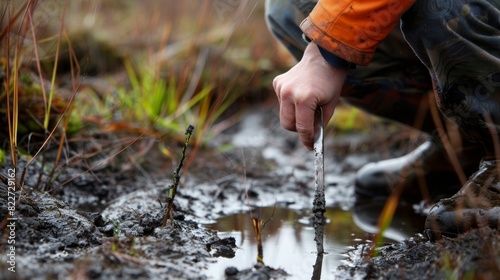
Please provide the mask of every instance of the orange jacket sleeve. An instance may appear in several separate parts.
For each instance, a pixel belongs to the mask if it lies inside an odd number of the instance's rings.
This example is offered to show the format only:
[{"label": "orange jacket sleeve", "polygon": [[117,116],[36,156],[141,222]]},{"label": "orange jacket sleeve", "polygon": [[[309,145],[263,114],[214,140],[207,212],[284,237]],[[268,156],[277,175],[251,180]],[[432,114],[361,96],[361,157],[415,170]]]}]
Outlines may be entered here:
[{"label": "orange jacket sleeve", "polygon": [[336,55],[350,62],[360,65],[367,65],[371,61],[374,51],[379,44],[391,31],[399,22],[401,16],[406,10],[412,6],[415,0],[320,0],[310,14],[301,24],[301,29],[310,39],[323,48]]}]

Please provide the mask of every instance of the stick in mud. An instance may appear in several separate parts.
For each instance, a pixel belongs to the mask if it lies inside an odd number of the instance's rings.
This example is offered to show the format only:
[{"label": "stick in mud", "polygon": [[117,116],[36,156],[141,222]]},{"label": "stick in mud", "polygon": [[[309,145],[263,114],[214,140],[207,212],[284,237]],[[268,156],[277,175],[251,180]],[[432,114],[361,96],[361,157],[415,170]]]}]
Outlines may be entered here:
[{"label": "stick in mud", "polygon": [[326,210],[326,205],[324,183],[324,148],[323,113],[321,108],[318,108],[315,113],[315,132],[316,132],[314,145],[315,159],[315,196],[313,202],[313,206],[312,210],[313,214],[313,224],[315,231],[315,239],[317,250],[317,254],[324,254],[324,248],[323,244],[324,236],[324,214]]}]

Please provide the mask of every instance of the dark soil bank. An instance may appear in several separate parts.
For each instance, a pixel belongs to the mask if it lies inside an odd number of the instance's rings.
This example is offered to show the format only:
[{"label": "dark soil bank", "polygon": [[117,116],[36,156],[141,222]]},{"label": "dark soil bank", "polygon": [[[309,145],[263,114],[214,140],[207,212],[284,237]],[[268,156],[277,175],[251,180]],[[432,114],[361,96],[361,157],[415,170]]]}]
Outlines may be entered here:
[{"label": "dark soil bank", "polygon": [[[299,146],[294,135],[276,128],[269,118],[276,118],[276,112],[258,111],[258,114],[250,114],[241,125],[214,139],[214,147],[198,154],[175,200],[175,214],[166,227],[161,226],[171,174],[158,174],[149,179],[131,172],[122,172],[104,168],[91,174],[87,173],[56,191],[47,192],[48,187],[37,183],[40,175],[46,175],[46,169],[36,162],[28,168],[26,184],[21,191],[9,192],[8,163],[0,172],[7,176],[0,188],[0,212],[3,242],[0,269],[0,279],[208,279],[205,272],[208,266],[222,257],[231,258],[237,249],[233,238],[219,238],[216,231],[204,228],[201,224],[230,214],[264,206],[293,207],[297,209],[310,209],[314,191],[312,154]],[[496,279],[500,276],[500,237],[496,231],[487,229],[470,232],[455,239],[446,239],[438,243],[432,243],[416,232],[414,237],[404,241],[379,247],[375,258],[369,255],[372,243],[364,243],[349,251],[345,263],[329,275],[322,275],[321,279]],[[326,166],[327,204],[352,209],[355,200],[352,191],[352,175],[363,163],[381,156],[373,154],[376,137],[368,135],[335,136],[334,143],[327,143],[327,149],[335,149],[335,153],[325,158]],[[227,267],[226,279],[298,279],[281,269],[256,265],[244,270]],[[76,168],[66,168],[51,186],[55,187],[85,170]],[[228,152],[213,152],[217,147],[230,143],[236,147]],[[15,195],[17,203],[15,209],[9,209],[9,198]],[[13,220],[7,215],[13,210]],[[20,177],[22,162],[17,172]]]}]

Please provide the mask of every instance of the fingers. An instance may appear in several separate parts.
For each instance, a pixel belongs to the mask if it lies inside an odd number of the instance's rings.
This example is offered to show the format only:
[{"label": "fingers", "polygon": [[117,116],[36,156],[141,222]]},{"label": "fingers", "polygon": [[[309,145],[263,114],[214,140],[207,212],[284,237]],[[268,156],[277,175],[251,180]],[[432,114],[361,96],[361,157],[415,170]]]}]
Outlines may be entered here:
[{"label": "fingers", "polygon": [[295,127],[301,141],[307,149],[312,150],[313,148],[315,132],[314,129],[314,118],[316,107],[316,103],[307,102],[299,103],[295,107],[296,120]]},{"label": "fingers", "polygon": [[282,94],[280,101],[280,123],[282,127],[288,130],[297,132],[302,143],[310,150],[313,148],[314,136],[314,113],[316,105],[309,102],[304,102],[294,99],[292,95],[288,94]]},{"label": "fingers", "polygon": [[288,130],[293,131],[297,131],[296,128],[296,105],[291,94],[283,94],[281,95],[280,104],[280,123],[282,127]]},{"label": "fingers", "polygon": [[306,89],[302,90],[301,91],[300,86],[296,85],[290,89],[283,74],[273,79],[273,85],[280,104],[280,123],[282,127],[288,130],[298,132],[300,140],[309,150],[313,150],[314,136],[314,114],[317,104],[316,98],[312,98],[313,94],[308,93]]},{"label": "fingers", "polygon": [[291,131],[296,131],[295,122],[296,122],[295,111],[295,105],[293,93],[282,86],[281,81],[282,75],[278,75],[273,81],[273,86],[279,102],[280,104],[280,125],[284,128]]}]

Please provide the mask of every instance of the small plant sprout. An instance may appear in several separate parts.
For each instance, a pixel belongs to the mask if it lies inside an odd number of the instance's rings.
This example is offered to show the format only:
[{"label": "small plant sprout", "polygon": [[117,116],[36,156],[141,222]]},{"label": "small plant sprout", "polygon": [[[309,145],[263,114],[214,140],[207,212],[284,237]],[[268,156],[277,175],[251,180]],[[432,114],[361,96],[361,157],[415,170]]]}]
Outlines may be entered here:
[{"label": "small plant sprout", "polygon": [[255,217],[254,217],[252,212],[252,224],[254,231],[256,235],[257,243],[257,263],[264,265],[263,256],[262,235],[262,231],[265,225],[273,218],[275,210],[274,206],[273,212],[270,218],[264,222],[263,221],[260,217],[260,213]]},{"label": "small plant sprout", "polygon": [[181,159],[177,168],[174,172],[173,179],[173,185],[170,186],[167,201],[167,206],[162,225],[166,226],[168,220],[170,217],[173,221],[173,215],[172,210],[175,197],[180,180],[180,175],[186,155],[186,150],[188,146],[189,142],[194,130],[194,126],[190,124],[186,131],[186,136],[183,148],[182,149]]}]

